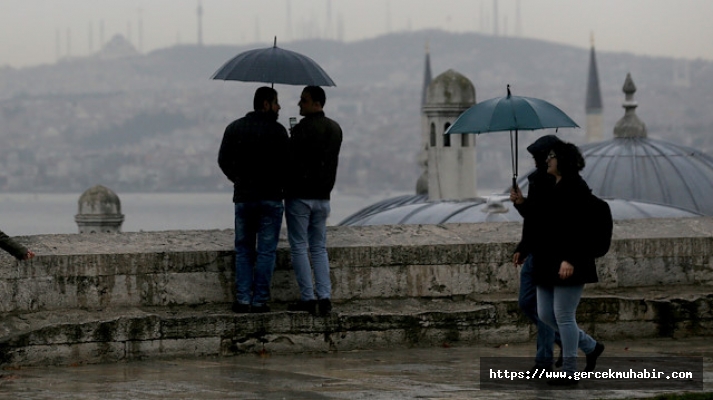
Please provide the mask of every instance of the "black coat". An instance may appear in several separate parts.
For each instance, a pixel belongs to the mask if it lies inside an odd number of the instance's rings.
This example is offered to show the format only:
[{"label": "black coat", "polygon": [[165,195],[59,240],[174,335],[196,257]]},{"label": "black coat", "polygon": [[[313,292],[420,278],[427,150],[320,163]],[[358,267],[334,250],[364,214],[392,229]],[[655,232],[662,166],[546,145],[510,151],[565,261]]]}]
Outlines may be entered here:
[{"label": "black coat", "polygon": [[[533,243],[530,247],[533,258],[535,284],[548,286],[555,285],[579,285],[598,281],[594,257],[589,254],[590,250],[587,244],[591,235],[588,228],[592,223],[589,210],[593,197],[587,183],[577,174],[576,176],[563,177],[547,194],[543,200],[541,218],[535,230],[528,238]],[[567,261],[574,266],[573,275],[563,281],[558,275],[560,267],[562,261]]]},{"label": "black coat", "polygon": [[229,180],[233,182],[234,187],[233,203],[266,200],[282,200],[284,196],[284,184],[286,172],[286,164],[288,137],[286,129],[268,113],[254,111],[228,125],[225,131],[219,152],[218,161],[220,168]]},{"label": "black coat", "polygon": [[326,117],[323,112],[306,115],[292,130],[289,145],[288,177],[285,196],[292,199],[306,199],[329,200],[331,191],[336,181],[338,162],[342,139],[342,131],[340,126],[334,121]]},{"label": "black coat", "polygon": [[546,205],[547,197],[553,188],[555,183],[555,178],[546,172],[546,168],[539,168],[528,176],[528,195],[524,202],[519,205],[515,205],[516,209],[523,218],[522,238],[514,252],[519,252],[522,260],[531,254],[533,242],[532,235],[537,233],[540,228],[540,225],[547,222],[547,218],[544,214],[543,209]]}]

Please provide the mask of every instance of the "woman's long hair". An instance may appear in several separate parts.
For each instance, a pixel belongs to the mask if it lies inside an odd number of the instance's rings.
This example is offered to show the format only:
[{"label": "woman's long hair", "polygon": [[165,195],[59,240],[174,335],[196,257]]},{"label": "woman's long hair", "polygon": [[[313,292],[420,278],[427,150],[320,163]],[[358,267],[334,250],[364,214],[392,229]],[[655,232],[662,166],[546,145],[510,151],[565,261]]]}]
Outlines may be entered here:
[{"label": "woman's long hair", "polygon": [[552,149],[557,159],[557,168],[563,177],[577,175],[585,166],[585,161],[578,147],[572,143],[566,142],[560,142],[553,145]]}]

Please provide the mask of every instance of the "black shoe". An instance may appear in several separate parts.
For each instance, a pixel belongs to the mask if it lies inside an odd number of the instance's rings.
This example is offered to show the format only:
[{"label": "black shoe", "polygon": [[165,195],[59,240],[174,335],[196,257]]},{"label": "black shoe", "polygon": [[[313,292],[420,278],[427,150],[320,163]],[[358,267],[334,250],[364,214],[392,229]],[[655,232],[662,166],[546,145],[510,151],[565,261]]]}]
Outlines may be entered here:
[{"label": "black shoe", "polygon": [[554,364],[556,368],[560,368],[562,366],[563,362],[563,352],[562,348],[561,343],[557,343],[559,347],[559,355],[557,359]]},{"label": "black shoe", "polygon": [[331,313],[332,309],[332,304],[330,299],[328,298],[324,298],[326,299],[322,299],[318,300],[318,304],[319,316],[327,316]]},{"label": "black shoe", "polygon": [[294,303],[288,304],[288,311],[307,312],[313,315],[316,315],[316,309],[317,301],[315,300],[303,301],[301,300]]},{"label": "black shoe", "polygon": [[250,312],[253,313],[266,313],[270,312],[270,307],[267,305],[264,305],[260,306],[252,306]]},{"label": "black shoe", "polygon": [[586,365],[583,372],[590,372],[595,370],[596,364],[598,358],[603,352],[605,348],[604,344],[597,342],[594,349],[590,354],[586,354]]},{"label": "black shoe", "polygon": [[232,305],[232,311],[236,313],[242,314],[243,313],[249,313],[250,311],[250,305],[248,304],[244,304],[236,302],[235,301]]},{"label": "black shoe", "polygon": [[547,384],[553,386],[570,386],[577,385],[578,381],[574,379],[570,379],[570,377],[557,377],[559,378],[554,378],[547,381]]}]

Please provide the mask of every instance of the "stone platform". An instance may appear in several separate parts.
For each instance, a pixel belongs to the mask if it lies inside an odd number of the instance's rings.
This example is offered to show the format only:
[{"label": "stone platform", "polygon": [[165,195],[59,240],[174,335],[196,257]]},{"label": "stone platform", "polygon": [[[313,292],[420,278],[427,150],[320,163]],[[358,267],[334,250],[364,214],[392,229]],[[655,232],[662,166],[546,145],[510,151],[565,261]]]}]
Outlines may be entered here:
[{"label": "stone platform", "polygon": [[[229,311],[233,296],[232,231],[178,231],[83,235],[53,235],[18,238],[39,254],[30,262],[17,262],[3,256],[0,261],[0,360],[4,366],[67,365],[161,358],[223,356],[247,353],[291,353],[529,342],[534,332],[517,307],[518,270],[511,263],[511,253],[522,229],[519,223],[490,223],[484,224],[360,227],[330,227],[328,234],[335,313],[325,319],[285,310],[287,302],[297,299],[298,293],[291,269],[286,241],[281,240],[273,286],[272,312],[264,314],[235,314]],[[713,318],[712,218],[617,221],[612,251],[597,262],[601,283],[587,286],[578,317],[579,324],[597,339],[678,338],[710,335]]]}]

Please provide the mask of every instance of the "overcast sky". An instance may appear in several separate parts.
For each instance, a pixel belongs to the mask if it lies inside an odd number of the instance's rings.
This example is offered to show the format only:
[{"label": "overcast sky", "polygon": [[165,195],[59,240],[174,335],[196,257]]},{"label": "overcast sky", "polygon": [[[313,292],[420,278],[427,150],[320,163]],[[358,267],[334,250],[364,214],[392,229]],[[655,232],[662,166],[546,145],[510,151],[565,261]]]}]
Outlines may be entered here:
[{"label": "overcast sky", "polygon": [[197,5],[202,4],[203,44],[254,44],[258,47],[268,47],[276,35],[279,43],[311,37],[322,37],[352,41],[397,31],[436,28],[459,32],[470,31],[501,35],[530,37],[588,48],[592,32],[598,51],[623,51],[646,55],[713,59],[713,0],[497,0],[497,14],[494,0],[173,0],[0,0],[0,64],[16,67],[55,62],[58,57],[87,55],[116,34],[127,36],[136,48],[144,52],[177,44],[197,43],[198,38]]}]

